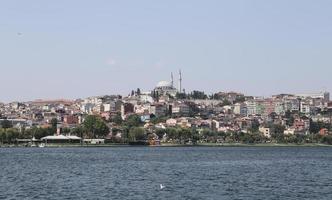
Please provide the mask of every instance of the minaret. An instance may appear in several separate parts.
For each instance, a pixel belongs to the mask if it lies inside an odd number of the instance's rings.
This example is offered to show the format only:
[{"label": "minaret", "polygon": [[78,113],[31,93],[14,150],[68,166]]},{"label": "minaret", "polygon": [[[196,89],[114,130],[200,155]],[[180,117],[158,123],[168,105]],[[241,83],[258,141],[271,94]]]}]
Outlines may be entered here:
[{"label": "minaret", "polygon": [[179,72],[179,93],[182,93],[182,74],[180,69]]},{"label": "minaret", "polygon": [[171,83],[173,89],[174,87],[174,82],[173,77],[173,73],[171,71]]}]

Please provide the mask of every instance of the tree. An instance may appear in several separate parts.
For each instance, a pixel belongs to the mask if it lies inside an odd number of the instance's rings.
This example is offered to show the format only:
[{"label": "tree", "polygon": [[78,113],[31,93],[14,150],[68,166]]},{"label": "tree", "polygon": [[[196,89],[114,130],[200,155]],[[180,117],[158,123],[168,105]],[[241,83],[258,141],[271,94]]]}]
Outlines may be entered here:
[{"label": "tree", "polygon": [[165,131],[168,138],[169,139],[175,140],[178,139],[179,134],[178,133],[177,129],[175,128],[166,128],[166,129]]},{"label": "tree", "polygon": [[193,143],[194,144],[198,143],[196,142],[202,139],[201,138],[197,130],[195,129],[197,128],[192,128],[191,131],[191,139]]},{"label": "tree", "polygon": [[101,118],[93,115],[90,115],[86,117],[83,123],[83,126],[85,130],[86,130],[89,137],[96,138],[105,137],[109,132],[109,128]]},{"label": "tree", "polygon": [[84,130],[85,129],[81,126],[77,126],[79,127],[76,127],[70,130],[70,134],[73,135],[83,138]]},{"label": "tree", "polygon": [[123,120],[120,113],[117,113],[111,120],[112,122],[118,125],[121,125],[123,122]]},{"label": "tree", "polygon": [[63,127],[65,128],[62,128],[61,132],[66,135],[67,134],[71,132],[71,129],[67,127]]},{"label": "tree", "polygon": [[229,100],[225,99],[226,100],[223,100],[222,106],[226,106],[231,105],[231,102]]},{"label": "tree", "polygon": [[275,133],[284,133],[285,129],[285,126],[278,124],[274,124],[273,127],[272,127]]},{"label": "tree", "polygon": [[188,96],[184,93],[181,93],[177,92],[176,95],[176,99],[186,99],[187,97]]},{"label": "tree", "polygon": [[244,96],[239,96],[237,97],[236,98],[234,102],[233,101],[234,105],[236,103],[242,103],[246,101],[244,100],[246,100]]},{"label": "tree", "polygon": [[146,138],[146,136],[144,128],[136,127],[134,127],[130,129],[129,134],[129,141],[136,141],[145,140]]},{"label": "tree", "polygon": [[286,111],[284,116],[288,119],[286,123],[288,126],[293,126],[294,120],[294,118],[292,112],[289,110]]},{"label": "tree", "polygon": [[8,120],[6,119],[1,122],[1,127],[5,129],[12,128],[13,126],[11,122]]},{"label": "tree", "polygon": [[164,122],[166,122],[167,118],[163,117],[152,117],[150,121],[151,123],[156,124]]},{"label": "tree", "polygon": [[325,123],[321,121],[315,122],[314,123],[311,119],[310,122],[310,132],[313,133],[318,133],[321,129],[325,128],[329,130],[331,129],[331,125],[329,123]]},{"label": "tree", "polygon": [[33,133],[32,133],[31,129],[23,129],[20,133],[19,138],[22,139],[31,139],[33,137]]},{"label": "tree", "polygon": [[202,91],[198,91],[194,90],[191,94],[190,97],[193,99],[207,99],[207,95],[203,92]]},{"label": "tree", "polygon": [[6,139],[8,143],[12,143],[14,140],[18,138],[19,134],[18,130],[14,128],[8,128],[10,129],[6,129]]},{"label": "tree", "polygon": [[136,94],[139,96],[141,95],[141,91],[140,88],[137,88]]},{"label": "tree", "polygon": [[326,135],[325,137],[324,135],[321,141],[323,141],[321,142],[327,144],[332,145],[332,136],[330,135]]},{"label": "tree", "polygon": [[6,133],[5,129],[1,128],[0,131],[0,136],[1,144],[3,144],[6,139]]},{"label": "tree", "polygon": [[58,120],[56,118],[52,118],[50,122],[51,126],[53,132],[56,133],[57,129]]},{"label": "tree", "polygon": [[180,142],[181,143],[182,143],[192,138],[192,133],[190,129],[186,128],[180,128],[178,131]]},{"label": "tree", "polygon": [[259,128],[260,124],[258,120],[254,120],[253,122],[252,120],[251,128],[248,130],[253,133],[254,132],[258,132],[259,130]]},{"label": "tree", "polygon": [[33,127],[31,131],[32,131],[33,135],[36,139],[42,139],[40,138],[44,137],[51,135],[54,135],[53,129],[51,128],[41,128]]},{"label": "tree", "polygon": [[156,130],[156,134],[160,140],[161,139],[162,139],[164,135],[166,132],[166,130],[162,129],[158,129]]},{"label": "tree", "polygon": [[127,127],[128,126],[129,128],[133,127],[137,127],[140,126],[141,122],[141,120],[139,116],[137,115],[130,115],[127,119],[125,123]]}]

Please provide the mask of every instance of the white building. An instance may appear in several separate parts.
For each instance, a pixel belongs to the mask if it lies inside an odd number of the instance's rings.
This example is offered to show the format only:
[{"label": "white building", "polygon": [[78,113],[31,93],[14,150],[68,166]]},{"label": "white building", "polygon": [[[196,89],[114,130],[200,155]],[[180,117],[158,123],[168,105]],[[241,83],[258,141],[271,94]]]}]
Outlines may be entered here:
[{"label": "white building", "polygon": [[176,103],[172,105],[172,114],[174,115],[181,116],[185,116],[189,115],[190,111],[190,109],[188,105],[184,103]]},{"label": "white building", "polygon": [[242,103],[236,103],[234,106],[233,110],[234,114],[244,116],[248,115],[247,114],[247,108],[246,104]]},{"label": "white building", "polygon": [[159,95],[167,95],[176,96],[177,92],[177,90],[173,85],[171,82],[165,81],[160,81],[157,85],[154,90],[156,93],[157,91]]},{"label": "white building", "polygon": [[320,92],[316,93],[312,93],[298,94],[294,95],[303,99],[307,98],[318,99],[319,99],[319,98],[324,100],[325,102],[329,102],[330,100],[330,93],[328,92]]},{"label": "white building", "polygon": [[271,138],[271,129],[270,128],[261,127],[259,128],[259,132],[261,132],[265,137],[270,138]]}]

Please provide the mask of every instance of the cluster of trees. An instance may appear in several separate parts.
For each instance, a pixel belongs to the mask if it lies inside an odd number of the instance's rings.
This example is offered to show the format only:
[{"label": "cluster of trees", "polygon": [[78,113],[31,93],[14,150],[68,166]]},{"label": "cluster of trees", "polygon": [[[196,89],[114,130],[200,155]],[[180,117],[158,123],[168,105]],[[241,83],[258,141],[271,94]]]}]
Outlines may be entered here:
[{"label": "cluster of trees", "polygon": [[310,132],[313,133],[319,133],[320,130],[326,128],[326,129],[331,131],[332,129],[331,125],[330,123],[320,122],[322,121],[316,122],[312,122],[314,121],[310,120]]},{"label": "cluster of trees", "polygon": [[192,91],[193,92],[187,94],[185,93],[177,93],[176,98],[179,99],[208,99],[208,97],[203,91],[199,91],[196,90]]},{"label": "cluster of trees", "polygon": [[270,142],[277,143],[293,143],[297,144],[310,143],[317,143],[332,144],[332,136],[328,135],[322,136],[318,134],[306,135],[302,134],[288,135],[284,135],[283,132],[284,126],[277,125],[272,131],[271,138],[268,138],[259,132],[250,132],[246,133],[242,132],[223,132],[213,131],[209,129],[204,129],[199,132],[195,129],[177,128],[157,129],[156,133],[161,139],[165,133],[168,139],[172,142],[179,143],[184,143],[189,140],[195,143],[199,141],[210,143],[218,143],[222,142],[231,143],[243,143],[247,144],[264,143]]},{"label": "cluster of trees", "polygon": [[16,140],[15,139],[20,137],[20,133],[17,129],[13,128],[1,128],[0,131],[0,140],[1,144],[8,143],[12,143]]},{"label": "cluster of trees", "polygon": [[210,143],[222,142],[237,143],[262,143],[267,141],[267,137],[266,139],[261,133],[256,132],[252,133],[236,132],[220,132],[214,131],[207,129],[206,129],[201,132],[200,137],[201,140]]},{"label": "cluster of trees", "polygon": [[97,116],[94,115],[90,115],[85,118],[85,119],[82,126],[75,128],[74,132],[77,134],[79,134],[80,137],[95,138],[102,138],[108,135],[110,131],[109,127],[106,124],[103,119]]},{"label": "cluster of trees", "polygon": [[[122,132],[122,142],[128,142],[148,139],[153,131],[160,139],[166,134],[170,142],[178,143],[182,144],[191,141],[194,143],[199,141],[213,143],[217,142],[244,143],[263,143],[267,142],[284,143],[303,143],[318,142],[330,144],[332,140],[330,136],[319,136],[318,134],[310,135],[297,134],[295,135],[284,135],[285,126],[274,124],[266,124],[265,126],[271,128],[271,138],[264,137],[259,131],[260,123],[257,121],[253,121],[252,128],[248,130],[248,133],[240,132],[219,132],[208,129],[200,130],[199,132],[194,128],[186,128],[174,127],[164,129],[146,130],[142,127],[142,123],[139,116],[135,115],[131,115],[124,122],[120,115],[113,117],[111,121],[117,125],[112,129],[113,133]],[[154,123],[165,122],[166,118],[155,118],[151,121]],[[318,123],[319,128],[314,129],[319,131],[321,127],[329,127],[325,124]]]},{"label": "cluster of trees", "polygon": [[[50,123],[50,127],[44,128],[35,126],[31,128],[27,129],[22,128],[22,129],[13,128],[11,124],[6,120],[2,121],[0,131],[0,143],[14,143],[18,139],[33,139],[31,138],[40,139],[43,137],[56,134],[57,128],[57,123],[58,123],[56,119],[52,119]],[[62,128],[61,131],[62,134],[69,134],[74,135],[85,138],[103,138],[109,134],[110,130],[102,118],[97,116],[91,115],[87,117],[82,125],[72,129],[68,128]]]},{"label": "cluster of trees", "polygon": [[8,128],[12,128],[13,127],[11,122],[9,120],[3,119],[5,120],[2,120],[0,124],[1,126],[1,128],[7,129]]},{"label": "cluster of trees", "polygon": [[[164,129],[147,129],[143,128],[143,123],[138,115],[132,115],[123,121],[119,113],[110,120],[114,124],[112,131],[114,133],[122,132],[122,137],[121,142],[125,143],[146,140],[154,136],[154,132],[160,139],[166,134],[169,141],[176,143],[183,144],[189,141],[195,143],[199,141],[212,143],[221,142],[258,143],[272,142],[279,143],[321,143],[332,144],[332,135],[323,136],[318,134],[321,129],[324,128],[331,130],[331,125],[327,123],[311,121],[310,128],[311,135],[298,134],[294,135],[284,135],[285,126],[274,124],[266,124],[265,126],[271,128],[271,138],[264,137],[259,131],[260,122],[256,121],[252,122],[252,127],[247,133],[239,132],[219,132],[208,129],[198,130],[194,128],[190,128],[172,127]],[[13,128],[9,120],[4,120],[1,122],[0,135],[0,139],[1,143],[13,143],[17,139],[29,139],[34,138],[39,139],[46,136],[55,134],[58,123],[56,119],[52,119],[49,127],[45,128],[35,127],[28,129],[19,129]],[[84,138],[104,138],[110,133],[110,129],[102,118],[98,116],[88,115],[82,125],[75,128],[62,128],[61,133],[75,135]],[[151,120],[154,123],[165,122],[166,118],[155,118]]]},{"label": "cluster of trees", "polygon": [[136,96],[137,94],[137,96],[141,95],[141,91],[140,88],[136,88],[138,89],[136,91],[132,90],[131,92],[131,96]]},{"label": "cluster of trees", "polygon": [[[114,126],[112,129],[112,133],[114,134],[118,134],[116,133],[121,132],[122,134],[121,138],[122,137],[121,141],[115,141],[117,142],[126,143],[131,141],[142,140],[142,128],[141,127],[143,124],[139,116],[137,115],[130,115],[126,120],[122,120],[122,119],[119,113],[111,119],[111,123],[112,121]],[[144,133],[145,135],[145,130]],[[136,136],[137,134],[137,138]]]},{"label": "cluster of trees", "polygon": [[131,142],[146,140],[147,139],[147,135],[144,128],[140,127],[134,127],[129,130],[128,141]]},{"label": "cluster of trees", "polygon": [[162,129],[158,129],[157,128],[156,133],[160,139],[161,138],[166,134],[168,139],[173,142],[182,144],[187,142],[189,141],[193,141],[191,142],[195,143],[200,139],[198,131],[194,128],[191,129],[187,128],[173,127],[169,127],[171,128]]}]

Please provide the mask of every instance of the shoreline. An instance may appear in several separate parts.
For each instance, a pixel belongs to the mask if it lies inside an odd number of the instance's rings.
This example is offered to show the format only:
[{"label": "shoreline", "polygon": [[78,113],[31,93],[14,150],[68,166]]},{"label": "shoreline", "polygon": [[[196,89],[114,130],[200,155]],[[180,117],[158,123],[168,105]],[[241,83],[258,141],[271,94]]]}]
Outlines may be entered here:
[{"label": "shoreline", "polygon": [[[153,148],[164,147],[222,147],[276,147],[332,147],[332,145],[325,144],[319,143],[307,143],[303,144],[287,143],[260,143],[254,144],[232,143],[210,143],[188,144],[179,144],[163,143],[165,144],[157,145],[140,145],[118,144],[101,144],[95,145],[91,144],[87,145],[75,144],[48,144],[44,147],[42,148],[105,148],[128,147],[149,147]],[[18,145],[0,145],[0,148],[41,148],[39,147],[34,147]]]}]

